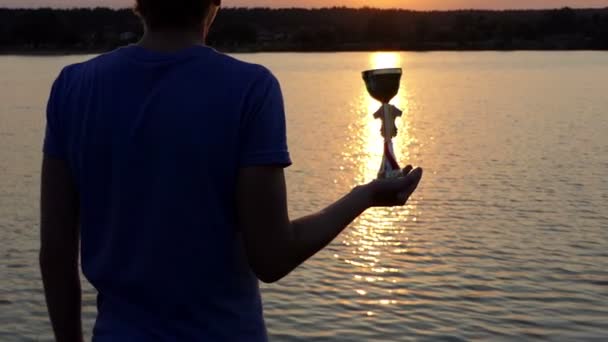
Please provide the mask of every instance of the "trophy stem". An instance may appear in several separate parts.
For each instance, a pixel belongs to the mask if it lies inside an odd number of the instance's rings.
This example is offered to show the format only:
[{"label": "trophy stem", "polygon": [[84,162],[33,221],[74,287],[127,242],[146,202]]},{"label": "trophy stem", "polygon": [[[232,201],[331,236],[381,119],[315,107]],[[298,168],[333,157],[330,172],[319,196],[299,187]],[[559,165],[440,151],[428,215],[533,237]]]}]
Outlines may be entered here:
[{"label": "trophy stem", "polygon": [[[383,109],[384,121],[386,123],[390,122],[391,118],[390,113],[390,106],[388,103],[384,103],[382,106]],[[392,140],[392,135],[390,131],[389,130],[389,126],[388,124],[384,124],[383,126],[385,142],[391,142]]]},{"label": "trophy stem", "polygon": [[382,164],[381,168],[379,172],[378,178],[382,179],[389,178],[393,178],[401,176],[401,170],[395,156],[392,138],[394,136],[390,130],[390,126],[385,123],[393,122],[390,120],[395,120],[391,116],[391,106],[387,103],[383,104],[384,123],[383,128],[385,141],[384,146],[384,152]]}]

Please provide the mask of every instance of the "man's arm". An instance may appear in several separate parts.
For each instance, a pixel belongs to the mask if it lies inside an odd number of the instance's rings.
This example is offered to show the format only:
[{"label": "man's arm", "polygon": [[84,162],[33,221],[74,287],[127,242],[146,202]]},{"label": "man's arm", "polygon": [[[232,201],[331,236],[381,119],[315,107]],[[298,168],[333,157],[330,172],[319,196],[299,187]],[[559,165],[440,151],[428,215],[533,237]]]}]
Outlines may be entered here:
[{"label": "man's arm", "polygon": [[45,157],[43,162],[41,184],[41,221],[40,225],[41,233],[40,263],[47,304],[57,342],[83,342],[81,318],[81,291],[78,265],[79,249],[79,212],[78,195],[71,175],[65,161]]},{"label": "man's arm", "polygon": [[244,232],[246,250],[250,265],[260,280],[269,283],[278,281],[326,246],[336,237],[357,217],[370,207],[404,205],[417,187],[422,177],[422,169],[413,170],[409,165],[404,171],[404,177],[396,179],[380,180],[356,188],[344,197],[320,212],[291,222],[288,215],[285,180],[283,169],[276,167],[255,167],[242,169],[239,174],[237,199],[238,205],[239,223]]}]

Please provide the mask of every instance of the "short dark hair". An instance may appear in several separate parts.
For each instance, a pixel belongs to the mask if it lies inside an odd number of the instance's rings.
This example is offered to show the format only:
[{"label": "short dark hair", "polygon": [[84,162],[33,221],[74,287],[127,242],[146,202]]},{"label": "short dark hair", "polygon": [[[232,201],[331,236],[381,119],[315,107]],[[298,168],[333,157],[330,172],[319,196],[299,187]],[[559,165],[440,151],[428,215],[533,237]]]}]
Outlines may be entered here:
[{"label": "short dark hair", "polygon": [[135,11],[144,21],[149,28],[154,29],[186,29],[196,27],[201,25],[206,15],[213,0],[136,0]]}]

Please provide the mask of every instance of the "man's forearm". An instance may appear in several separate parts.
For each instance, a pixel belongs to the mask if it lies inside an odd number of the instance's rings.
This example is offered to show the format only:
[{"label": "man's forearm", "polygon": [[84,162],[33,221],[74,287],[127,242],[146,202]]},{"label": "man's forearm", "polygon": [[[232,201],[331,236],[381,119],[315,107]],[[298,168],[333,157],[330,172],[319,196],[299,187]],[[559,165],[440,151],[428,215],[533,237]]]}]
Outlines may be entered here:
[{"label": "man's forearm", "polygon": [[336,202],[325,209],[313,215],[307,216],[293,221],[291,227],[294,237],[292,249],[296,252],[296,258],[299,264],[305,261],[327,246],[330,243],[351,223],[366,210],[370,207],[370,203],[368,191],[363,187],[358,187]]},{"label": "man's forearm", "polygon": [[287,231],[289,237],[285,239],[284,243],[279,244],[281,251],[274,261],[276,272],[264,281],[273,282],[281,279],[333,241],[341,232],[370,206],[369,191],[364,187],[357,187],[341,199],[320,212],[292,221]]},{"label": "man's forearm", "polygon": [[81,293],[78,262],[79,256],[79,206],[78,195],[67,162],[62,160],[45,157],[42,166],[41,188],[40,234],[41,238],[40,263],[48,309],[57,341],[62,342],[82,342],[81,307]]},{"label": "man's forearm", "polygon": [[50,253],[42,251],[40,255],[40,262],[46,298],[48,309],[57,342],[79,342],[83,341],[81,317],[81,291],[80,280],[77,261],[67,262],[61,259],[60,255]]}]

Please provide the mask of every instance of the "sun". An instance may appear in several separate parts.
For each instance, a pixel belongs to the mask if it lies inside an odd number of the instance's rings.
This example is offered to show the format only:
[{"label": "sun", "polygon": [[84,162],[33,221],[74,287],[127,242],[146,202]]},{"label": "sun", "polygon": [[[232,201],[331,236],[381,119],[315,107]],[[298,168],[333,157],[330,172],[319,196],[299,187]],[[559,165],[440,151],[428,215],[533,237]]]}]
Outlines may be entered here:
[{"label": "sun", "polygon": [[397,68],[401,67],[401,54],[394,52],[378,52],[371,55],[370,59],[372,68],[374,69],[391,68]]}]

